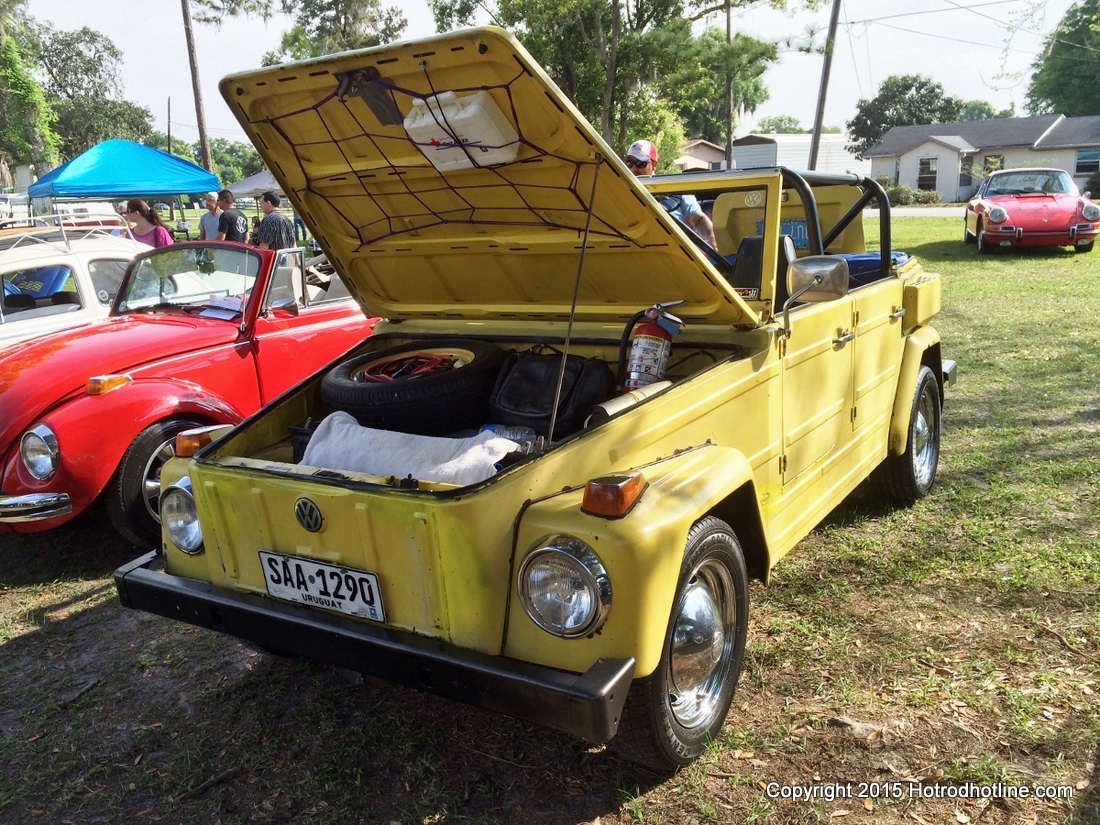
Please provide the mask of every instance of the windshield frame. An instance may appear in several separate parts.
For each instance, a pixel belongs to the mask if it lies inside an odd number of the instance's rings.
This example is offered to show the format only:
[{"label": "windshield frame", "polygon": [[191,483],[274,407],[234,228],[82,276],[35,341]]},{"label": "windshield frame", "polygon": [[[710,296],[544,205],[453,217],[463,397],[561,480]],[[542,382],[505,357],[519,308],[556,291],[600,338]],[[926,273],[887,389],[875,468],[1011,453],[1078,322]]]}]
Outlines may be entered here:
[{"label": "windshield frame", "polygon": [[[176,312],[242,323],[251,310],[264,268],[264,258],[260,250],[235,243],[209,242],[194,242],[172,245],[150,250],[135,257],[127,268],[112,305],[111,316],[127,316],[153,312]],[[149,295],[132,296],[140,276],[153,273],[159,281],[159,287]],[[209,272],[199,267],[204,263],[212,268]],[[180,293],[180,288],[193,287],[192,291]],[[164,289],[166,283],[172,283],[172,290]],[[155,283],[151,277],[147,283]]]}]

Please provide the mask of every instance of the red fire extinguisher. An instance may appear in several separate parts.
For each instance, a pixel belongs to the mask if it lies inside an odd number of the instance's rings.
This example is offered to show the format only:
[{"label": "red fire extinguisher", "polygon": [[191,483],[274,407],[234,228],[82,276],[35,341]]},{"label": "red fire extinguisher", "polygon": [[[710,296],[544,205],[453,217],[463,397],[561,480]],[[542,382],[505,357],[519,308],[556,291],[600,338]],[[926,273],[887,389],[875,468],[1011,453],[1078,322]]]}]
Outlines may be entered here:
[{"label": "red fire extinguisher", "polygon": [[652,383],[663,380],[671,347],[672,336],[679,334],[681,321],[674,316],[670,315],[660,306],[655,306],[646,311],[647,320],[635,329],[627,369],[624,392],[629,392]]}]

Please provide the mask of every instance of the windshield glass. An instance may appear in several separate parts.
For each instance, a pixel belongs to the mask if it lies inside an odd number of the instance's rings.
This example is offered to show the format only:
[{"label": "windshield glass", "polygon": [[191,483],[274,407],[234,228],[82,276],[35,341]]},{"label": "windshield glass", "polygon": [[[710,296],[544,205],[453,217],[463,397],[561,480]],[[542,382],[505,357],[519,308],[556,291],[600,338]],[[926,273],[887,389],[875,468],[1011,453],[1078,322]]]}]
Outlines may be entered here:
[{"label": "windshield glass", "polygon": [[250,296],[259,268],[260,258],[250,250],[221,247],[188,246],[183,248],[167,247],[137,262],[121,294],[117,311],[123,313],[141,311],[175,309],[200,312],[205,316],[231,320],[242,313]]},{"label": "windshield glass", "polygon": [[986,192],[986,196],[1034,194],[1078,194],[1077,188],[1068,174],[1060,170],[1020,170],[994,176],[990,179]]}]

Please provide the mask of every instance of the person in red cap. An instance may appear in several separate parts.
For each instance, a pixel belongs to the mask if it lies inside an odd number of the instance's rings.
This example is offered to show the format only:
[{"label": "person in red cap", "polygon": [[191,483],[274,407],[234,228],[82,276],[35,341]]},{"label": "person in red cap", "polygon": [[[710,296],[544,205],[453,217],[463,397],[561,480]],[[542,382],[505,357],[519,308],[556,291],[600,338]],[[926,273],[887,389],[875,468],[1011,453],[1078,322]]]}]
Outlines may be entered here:
[{"label": "person in red cap", "polygon": [[[713,248],[717,248],[711,220],[703,211],[698,201],[693,195],[685,194],[669,198],[671,205],[665,205],[670,214],[689,227]],[[658,152],[655,144],[647,140],[639,140],[632,143],[626,154],[624,161],[634,174],[639,177],[647,177],[655,174],[658,158]]]}]

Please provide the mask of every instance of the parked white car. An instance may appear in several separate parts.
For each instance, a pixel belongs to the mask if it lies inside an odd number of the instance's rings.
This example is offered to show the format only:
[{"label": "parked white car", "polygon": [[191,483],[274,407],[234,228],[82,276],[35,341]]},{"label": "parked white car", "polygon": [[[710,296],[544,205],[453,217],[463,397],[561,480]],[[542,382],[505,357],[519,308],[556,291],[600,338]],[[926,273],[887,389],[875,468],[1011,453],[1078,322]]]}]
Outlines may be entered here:
[{"label": "parked white car", "polygon": [[10,234],[0,231],[0,275],[4,296],[0,302],[0,351],[31,337],[98,321],[107,316],[126,267],[134,255],[151,247],[130,238],[112,235],[110,229],[97,229],[76,233],[52,229],[41,229]]}]

